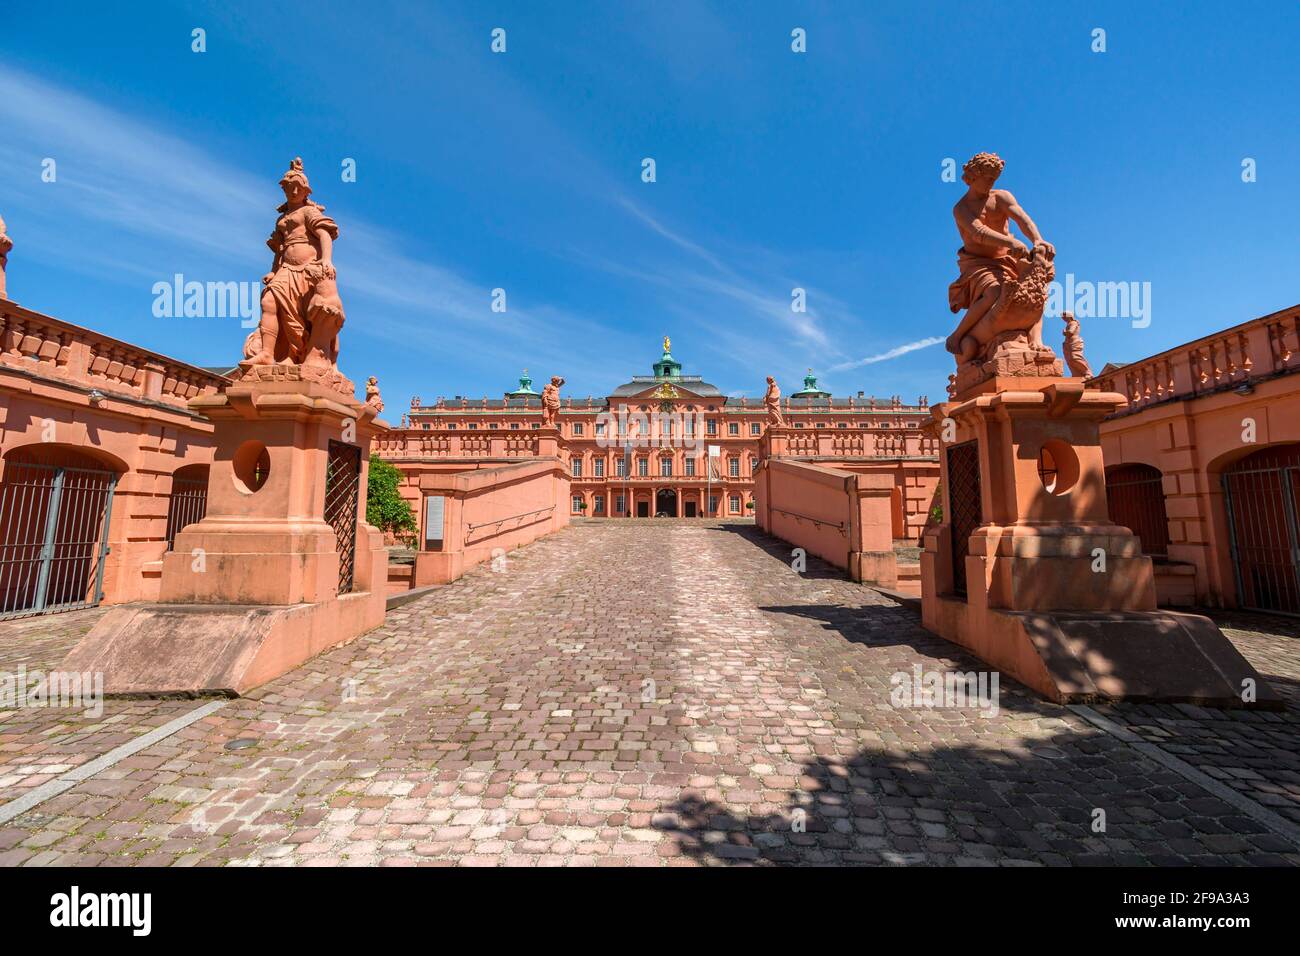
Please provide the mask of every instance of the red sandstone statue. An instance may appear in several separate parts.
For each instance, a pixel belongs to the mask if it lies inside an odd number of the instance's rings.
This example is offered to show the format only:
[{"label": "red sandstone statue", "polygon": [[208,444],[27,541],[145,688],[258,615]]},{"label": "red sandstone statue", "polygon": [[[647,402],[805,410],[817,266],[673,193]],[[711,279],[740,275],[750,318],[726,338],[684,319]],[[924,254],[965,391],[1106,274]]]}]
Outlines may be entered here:
[{"label": "red sandstone statue", "polygon": [[[1038,375],[1060,373],[1055,353],[1041,341],[1042,312],[1054,271],[1055,248],[1041,237],[1038,228],[1009,191],[992,188],[1006,164],[994,153],[978,153],[963,167],[963,179],[970,188],[952,210],[963,245],[958,253],[960,276],[948,287],[951,311],[967,310],[945,345],[957,357],[959,385],[992,375]],[[1033,243],[1032,249],[1008,232],[1008,221],[1014,221]]]},{"label": "red sandstone statue", "polygon": [[773,376],[767,376],[767,389],[764,400],[767,416],[767,424],[771,426],[782,427],[784,422],[780,407],[780,390]]},{"label": "red sandstone statue", "polygon": [[1083,349],[1084,344],[1080,332],[1080,325],[1073,313],[1063,312],[1062,317],[1064,325],[1063,355],[1072,376],[1083,378],[1091,378],[1093,373],[1085,357]]},{"label": "red sandstone statue", "polygon": [[548,384],[543,388],[541,397],[542,403],[542,427],[555,427],[560,406],[559,388],[565,383],[564,379],[558,376],[553,376]]},{"label": "red sandstone statue", "polygon": [[338,354],[338,334],[344,322],[344,311],[338,295],[331,248],[339,233],[335,221],[324,214],[324,207],[310,200],[311,189],[300,158],[295,158],[279,183],[287,201],[277,208],[281,215],[267,244],[274,253],[272,271],[263,277],[262,315],[259,327],[246,339],[244,366],[263,366],[277,363],[334,368]]},{"label": "red sandstone statue", "polygon": [[7,299],[6,282],[7,255],[13,246],[13,242],[8,235],[4,220],[0,216],[0,299]]},{"label": "red sandstone statue", "polygon": [[376,376],[370,376],[367,381],[366,388],[366,404],[375,408],[377,413],[382,412],[384,406],[378,385]]}]

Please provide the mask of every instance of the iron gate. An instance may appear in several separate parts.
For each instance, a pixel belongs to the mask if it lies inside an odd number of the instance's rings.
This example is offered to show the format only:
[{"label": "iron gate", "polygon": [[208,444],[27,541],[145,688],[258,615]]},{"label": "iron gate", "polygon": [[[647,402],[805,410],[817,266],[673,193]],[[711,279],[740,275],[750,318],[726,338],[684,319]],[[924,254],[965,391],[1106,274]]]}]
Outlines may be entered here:
[{"label": "iron gate", "polygon": [[169,502],[166,533],[167,551],[173,550],[176,534],[186,526],[199,522],[205,517],[208,482],[208,478],[173,478],[172,490]]},{"label": "iron gate", "polygon": [[969,441],[951,446],[947,453],[948,497],[951,513],[949,517],[953,576],[953,592],[964,597],[967,593],[967,584],[965,560],[969,552],[969,537],[982,523],[982,509],[978,449],[977,441]]},{"label": "iron gate", "polygon": [[1277,449],[1265,449],[1250,455],[1222,475],[1232,554],[1239,604],[1245,608],[1300,615],[1300,536],[1297,519],[1297,500],[1300,490],[1300,446],[1288,446]]},{"label": "iron gate", "polygon": [[104,563],[108,552],[108,531],[117,473],[103,470],[23,462],[7,462],[0,490],[0,619],[96,606],[102,599]]},{"label": "iron gate", "polygon": [[344,594],[353,591],[354,577],[356,529],[358,521],[360,464],[360,447],[331,439],[328,449],[325,495],[324,519],[334,530],[339,558],[339,573],[338,594]]},{"label": "iron gate", "polygon": [[1110,519],[1113,523],[1130,529],[1139,539],[1146,555],[1163,557],[1167,555],[1169,542],[1168,523],[1162,475],[1158,469],[1144,464],[1128,464],[1114,467],[1105,471],[1105,482]]}]

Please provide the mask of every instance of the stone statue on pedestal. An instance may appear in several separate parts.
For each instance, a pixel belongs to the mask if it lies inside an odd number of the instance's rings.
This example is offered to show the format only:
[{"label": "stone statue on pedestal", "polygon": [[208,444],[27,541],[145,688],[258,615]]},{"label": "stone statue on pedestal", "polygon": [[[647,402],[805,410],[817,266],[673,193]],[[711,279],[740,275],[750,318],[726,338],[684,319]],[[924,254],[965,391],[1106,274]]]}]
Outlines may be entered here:
[{"label": "stone statue on pedestal", "polygon": [[542,427],[556,427],[558,412],[560,406],[559,389],[566,381],[560,376],[553,376],[550,381],[542,390]]},{"label": "stone statue on pedestal", "polygon": [[764,400],[767,416],[767,425],[779,427],[785,425],[780,408],[780,401],[781,393],[774,376],[767,376],[767,389]]},{"label": "stone statue on pedestal", "polygon": [[[949,287],[949,306],[954,313],[967,310],[945,345],[958,359],[957,383],[959,390],[994,376],[1061,376],[1061,362],[1041,338],[1042,314],[1054,272],[1055,248],[1041,237],[1038,228],[1009,191],[992,188],[1006,164],[994,153],[979,153],[964,165],[963,178],[969,189],[952,210],[963,244],[958,253],[959,276]],[[1033,244],[1031,248],[1008,232],[1008,221],[1014,221]]]},{"label": "stone statue on pedestal", "polygon": [[1083,348],[1084,344],[1080,332],[1080,325],[1073,313],[1065,312],[1061,316],[1064,323],[1063,355],[1072,376],[1082,378],[1091,378],[1093,373],[1090,366],[1085,357]]},{"label": "stone statue on pedestal", "polygon": [[[350,393],[353,386],[336,370],[340,333],[345,317],[337,288],[331,248],[339,233],[336,222],[324,214],[324,207],[308,198],[312,192],[300,158],[295,158],[279,183],[287,200],[277,208],[281,215],[267,244],[273,253],[272,270],[264,277],[260,326],[245,340],[244,359],[240,364],[243,379],[300,378],[319,381]],[[300,366],[297,374],[269,373],[260,370],[276,366]]]},{"label": "stone statue on pedestal", "polygon": [[377,381],[377,376],[370,376],[367,381],[366,388],[366,404],[375,408],[377,413],[382,412],[384,407]]}]

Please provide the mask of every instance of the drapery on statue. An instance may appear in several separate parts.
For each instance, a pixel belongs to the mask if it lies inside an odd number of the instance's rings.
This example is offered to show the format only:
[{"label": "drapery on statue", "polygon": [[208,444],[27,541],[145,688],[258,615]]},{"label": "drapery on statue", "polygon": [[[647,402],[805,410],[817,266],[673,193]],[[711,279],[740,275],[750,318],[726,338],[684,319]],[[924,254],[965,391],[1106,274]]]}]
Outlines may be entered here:
[{"label": "drapery on statue", "polygon": [[767,424],[771,426],[782,427],[784,422],[780,407],[781,392],[773,376],[766,377],[767,389],[764,400],[767,416]]},{"label": "drapery on statue", "polygon": [[258,366],[295,365],[318,370],[309,377],[344,381],[335,369],[339,348],[339,333],[345,318],[337,288],[331,248],[339,233],[336,222],[324,214],[324,207],[308,198],[312,192],[300,158],[295,158],[279,183],[287,200],[276,210],[281,214],[267,243],[274,255],[271,272],[264,276],[260,326],[247,338],[244,349],[245,360],[241,365],[247,375]]},{"label": "drapery on statue", "polygon": [[1064,324],[1063,356],[1072,376],[1082,378],[1091,378],[1093,373],[1090,366],[1085,357],[1083,348],[1084,344],[1080,332],[1080,324],[1071,312],[1063,312],[1061,316]]},{"label": "drapery on statue", "polygon": [[560,406],[559,388],[566,383],[564,379],[558,376],[553,376],[548,384],[543,388],[541,396],[542,406],[542,427],[555,427]]},{"label": "drapery on statue", "polygon": [[[949,286],[949,306],[954,313],[967,309],[945,346],[957,356],[959,388],[995,375],[1061,375],[1060,361],[1042,339],[1042,313],[1054,272],[1055,250],[1009,191],[992,188],[1006,164],[995,154],[981,152],[963,166],[963,180],[969,188],[952,212],[963,244],[958,253],[959,277]],[[1014,221],[1034,245],[1030,247],[1008,232],[1008,221]]]},{"label": "drapery on statue", "polygon": [[2,217],[0,217],[0,299],[7,299],[6,280],[7,256],[13,245],[12,239],[8,236],[6,226]]}]

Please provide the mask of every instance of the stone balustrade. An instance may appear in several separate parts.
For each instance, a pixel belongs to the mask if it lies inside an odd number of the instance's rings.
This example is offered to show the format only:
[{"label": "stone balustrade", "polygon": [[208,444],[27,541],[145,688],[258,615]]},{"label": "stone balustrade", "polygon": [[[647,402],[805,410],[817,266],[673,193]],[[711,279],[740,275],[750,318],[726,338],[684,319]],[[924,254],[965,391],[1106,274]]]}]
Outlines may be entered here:
[{"label": "stone balustrade", "polygon": [[395,461],[515,458],[526,458],[558,454],[558,437],[554,429],[536,429],[513,431],[472,431],[451,430],[395,429],[375,441],[374,450],[382,459]]},{"label": "stone balustrade", "polygon": [[228,383],[224,377],[81,327],[29,310],[8,301],[0,301],[0,366],[80,387],[97,389],[109,395],[157,402],[183,408],[190,399],[201,394],[218,392]]},{"label": "stone balustrade", "polygon": [[1251,384],[1300,369],[1300,307],[1293,307],[1195,340],[1142,360],[1103,371],[1089,380],[1089,386],[1125,395],[1130,404],[1118,415],[1129,414],[1159,402],[1187,399]]},{"label": "stone balustrade", "polygon": [[760,441],[760,457],[764,459],[778,457],[798,458],[891,459],[937,459],[939,443],[937,438],[925,434],[919,429],[801,429],[782,427],[767,429]]}]

